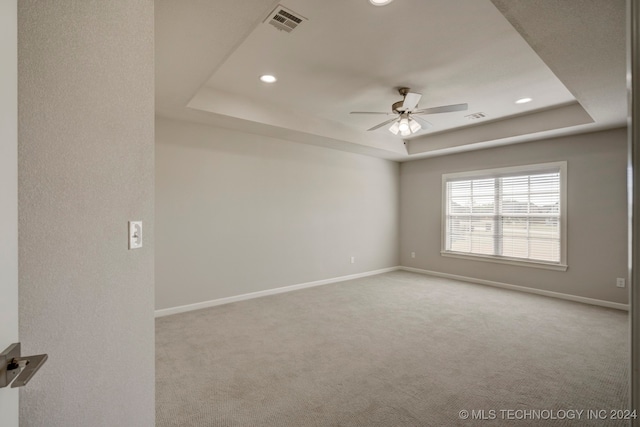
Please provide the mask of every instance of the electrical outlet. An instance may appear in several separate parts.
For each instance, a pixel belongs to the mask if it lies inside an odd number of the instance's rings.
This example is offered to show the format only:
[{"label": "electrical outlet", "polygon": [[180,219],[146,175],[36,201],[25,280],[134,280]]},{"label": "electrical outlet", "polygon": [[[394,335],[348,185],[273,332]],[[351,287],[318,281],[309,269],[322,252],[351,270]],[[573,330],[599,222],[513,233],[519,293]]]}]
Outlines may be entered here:
[{"label": "electrical outlet", "polygon": [[620,288],[624,288],[625,286],[625,279],[623,278],[617,278],[616,281],[616,286]]},{"label": "electrical outlet", "polygon": [[350,259],[351,264],[354,264],[355,262],[355,257],[352,256]]},{"label": "electrical outlet", "polygon": [[411,252],[411,258],[415,258],[416,257],[415,252]]}]

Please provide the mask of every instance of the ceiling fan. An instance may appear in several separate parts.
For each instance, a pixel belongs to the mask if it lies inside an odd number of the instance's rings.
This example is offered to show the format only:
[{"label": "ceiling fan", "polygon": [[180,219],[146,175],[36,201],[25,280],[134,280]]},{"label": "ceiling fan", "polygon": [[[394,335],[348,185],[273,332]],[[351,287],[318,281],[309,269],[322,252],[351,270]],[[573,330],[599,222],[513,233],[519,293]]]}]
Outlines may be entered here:
[{"label": "ceiling fan", "polygon": [[467,103],[442,106],[420,109],[416,109],[422,95],[418,93],[410,92],[409,88],[404,87],[399,89],[400,96],[403,96],[403,100],[393,103],[391,108],[392,112],[387,113],[383,112],[352,112],[349,114],[374,114],[395,115],[396,117],[381,123],[367,130],[372,131],[392,123],[389,131],[395,135],[408,136],[419,131],[421,129],[428,129],[432,127],[432,124],[418,115],[463,111],[468,109]]}]

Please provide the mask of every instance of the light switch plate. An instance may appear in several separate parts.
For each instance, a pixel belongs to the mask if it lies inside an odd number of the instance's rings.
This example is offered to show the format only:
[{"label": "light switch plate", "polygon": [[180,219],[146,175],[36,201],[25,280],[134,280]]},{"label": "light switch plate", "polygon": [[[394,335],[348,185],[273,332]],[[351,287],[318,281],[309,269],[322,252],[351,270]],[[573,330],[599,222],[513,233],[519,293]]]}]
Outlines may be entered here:
[{"label": "light switch plate", "polygon": [[136,249],[142,247],[142,221],[129,221],[129,249]]}]

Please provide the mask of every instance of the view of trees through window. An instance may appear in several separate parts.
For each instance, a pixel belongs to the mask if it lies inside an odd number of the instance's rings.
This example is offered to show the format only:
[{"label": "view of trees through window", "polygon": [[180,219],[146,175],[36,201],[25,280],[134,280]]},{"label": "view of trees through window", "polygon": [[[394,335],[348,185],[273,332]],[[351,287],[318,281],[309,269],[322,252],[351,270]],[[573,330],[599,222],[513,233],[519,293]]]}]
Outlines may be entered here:
[{"label": "view of trees through window", "polygon": [[445,247],[446,251],[553,262],[560,262],[560,172],[536,174],[446,181],[446,202]]}]

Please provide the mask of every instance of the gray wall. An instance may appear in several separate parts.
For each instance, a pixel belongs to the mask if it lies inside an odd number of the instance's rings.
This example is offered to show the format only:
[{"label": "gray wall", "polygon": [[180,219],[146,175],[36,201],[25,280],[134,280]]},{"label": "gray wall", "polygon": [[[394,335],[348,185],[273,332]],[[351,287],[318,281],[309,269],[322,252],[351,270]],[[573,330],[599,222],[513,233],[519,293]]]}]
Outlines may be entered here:
[{"label": "gray wall", "polygon": [[[616,277],[627,277],[626,129],[607,131],[534,142],[403,163],[401,167],[401,217],[400,250],[401,265],[405,266],[557,292],[620,303],[628,303],[628,289],[615,287]],[[568,161],[568,270],[563,272],[444,257],[440,256],[441,240],[441,177],[444,173],[556,161]],[[410,257],[412,251],[416,252],[416,259]]]},{"label": "gray wall", "polygon": [[[18,222],[17,195],[18,186],[17,181],[17,2],[13,0],[0,2],[0,75],[0,352],[10,344],[18,341],[18,243],[17,226]],[[0,425],[11,427],[18,426],[18,394],[16,389],[0,389]]]},{"label": "gray wall", "polygon": [[[157,221],[156,270],[156,308],[161,309],[385,268],[398,265],[398,247],[399,165],[394,162],[313,146],[207,126],[156,118],[156,205]],[[356,264],[350,264],[350,256],[356,256]]]},{"label": "gray wall", "polygon": [[[25,0],[19,2],[19,271],[20,336],[25,354],[47,352],[50,359],[28,386],[21,390],[20,425],[53,427],[88,426],[154,426],[153,218],[154,118],[153,0],[65,1],[48,2]],[[127,220],[144,220],[146,242],[141,250],[127,250]]]}]

